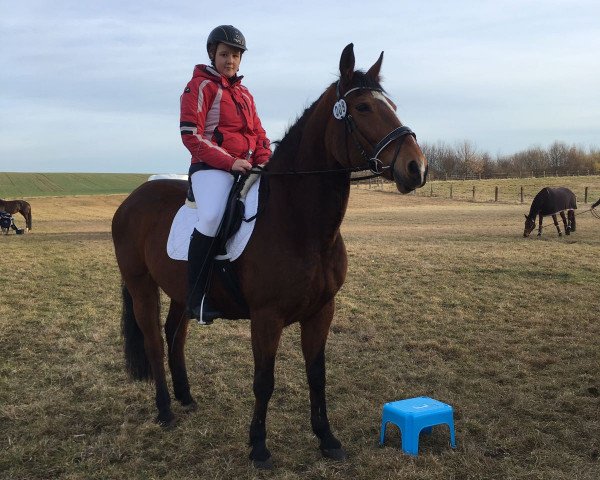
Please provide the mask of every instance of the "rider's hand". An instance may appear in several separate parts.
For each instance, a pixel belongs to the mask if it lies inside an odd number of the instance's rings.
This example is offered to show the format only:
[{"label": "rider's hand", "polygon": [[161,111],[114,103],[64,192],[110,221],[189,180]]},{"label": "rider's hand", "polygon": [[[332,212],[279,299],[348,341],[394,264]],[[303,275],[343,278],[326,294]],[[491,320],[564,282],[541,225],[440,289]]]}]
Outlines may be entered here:
[{"label": "rider's hand", "polygon": [[252,168],[252,164],[248,161],[247,160],[238,158],[239,159],[236,159],[231,168],[231,172],[245,173]]}]

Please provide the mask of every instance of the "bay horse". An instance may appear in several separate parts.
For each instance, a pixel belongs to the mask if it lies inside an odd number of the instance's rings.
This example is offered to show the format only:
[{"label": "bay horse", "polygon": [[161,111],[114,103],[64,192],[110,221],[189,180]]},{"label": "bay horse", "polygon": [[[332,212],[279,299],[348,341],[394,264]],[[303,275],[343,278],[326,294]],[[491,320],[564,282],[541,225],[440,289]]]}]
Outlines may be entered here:
[{"label": "bay horse", "polygon": [[10,214],[20,213],[24,218],[26,222],[26,229],[31,230],[32,226],[32,222],[31,207],[29,203],[23,200],[13,200],[9,201],[0,199],[0,211],[6,212]]},{"label": "bay horse", "polygon": [[[560,214],[563,222],[566,235],[576,231],[576,224],[574,210],[577,209],[576,196],[571,190],[565,187],[546,187],[537,193],[532,202],[529,213],[525,218],[524,237],[528,237],[536,225],[536,216],[539,216],[539,221],[538,236],[542,235],[542,224],[544,216],[552,216],[555,225],[559,236],[562,236],[556,215]],[[567,212],[567,217],[564,213]]]},{"label": "bay horse", "polygon": [[[323,456],[338,460],[346,459],[346,453],[331,429],[327,414],[325,387],[325,347],[334,312],[334,297],[344,282],[347,269],[347,256],[340,228],[348,204],[351,172],[368,169],[393,181],[400,193],[407,193],[426,184],[427,161],[417,143],[414,133],[397,118],[395,106],[382,90],[379,74],[384,52],[368,71],[355,71],[354,45],[350,44],[341,53],[339,80],[330,85],[287,131],[265,169],[259,194],[259,212],[253,233],[244,252],[232,264],[248,307],[240,307],[217,274],[211,283],[210,298],[226,319],[249,318],[254,366],[253,388],[255,403],[249,433],[251,450],[249,457],[256,468],[272,468],[271,455],[266,445],[266,417],[268,404],[274,389],[274,363],[283,328],[298,321],[310,397],[311,424]],[[159,316],[159,287],[171,300],[164,328],[175,398],[187,409],[195,409],[197,405],[190,392],[184,354],[189,317],[185,309],[187,291],[186,262],[172,260],[167,256],[166,245],[172,219],[186,198],[187,182],[180,180],[155,180],[143,184],[128,196],[116,211],[111,226],[117,262],[122,276],[123,313],[122,320],[126,364],[133,378],[154,378],[158,423],[169,427],[174,421],[163,361],[164,349]]]}]

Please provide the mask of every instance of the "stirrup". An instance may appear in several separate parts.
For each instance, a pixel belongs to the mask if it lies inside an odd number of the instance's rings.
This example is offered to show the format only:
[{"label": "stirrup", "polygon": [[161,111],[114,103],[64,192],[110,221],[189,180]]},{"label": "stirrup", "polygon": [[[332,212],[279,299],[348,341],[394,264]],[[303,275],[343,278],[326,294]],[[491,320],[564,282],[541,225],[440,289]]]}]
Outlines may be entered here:
[{"label": "stirrup", "polygon": [[191,315],[196,319],[198,324],[202,326],[207,326],[212,325],[214,319],[219,318],[222,314],[211,306],[210,302],[205,295],[202,299],[200,305],[196,307],[191,310]]}]

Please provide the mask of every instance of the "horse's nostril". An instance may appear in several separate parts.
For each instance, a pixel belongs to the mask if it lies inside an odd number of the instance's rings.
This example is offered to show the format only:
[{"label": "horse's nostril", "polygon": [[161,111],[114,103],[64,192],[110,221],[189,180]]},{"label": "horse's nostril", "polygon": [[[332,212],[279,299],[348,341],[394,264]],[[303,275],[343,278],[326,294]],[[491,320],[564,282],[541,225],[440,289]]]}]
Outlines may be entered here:
[{"label": "horse's nostril", "polygon": [[417,162],[413,160],[408,165],[408,171],[411,176],[419,176],[420,178],[420,170],[419,166]]}]

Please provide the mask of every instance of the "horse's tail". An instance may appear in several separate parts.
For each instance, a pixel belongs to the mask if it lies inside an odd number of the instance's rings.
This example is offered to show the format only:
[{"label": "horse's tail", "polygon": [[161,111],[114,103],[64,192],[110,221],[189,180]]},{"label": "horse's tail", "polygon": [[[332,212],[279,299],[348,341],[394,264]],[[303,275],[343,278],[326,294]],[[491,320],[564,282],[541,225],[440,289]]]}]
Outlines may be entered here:
[{"label": "horse's tail", "polygon": [[148,380],[152,379],[152,374],[150,365],[144,347],[144,336],[136,321],[133,306],[133,300],[127,287],[124,283],[122,286],[122,316],[121,321],[122,333],[124,341],[124,349],[126,368],[131,377],[136,380]]}]

